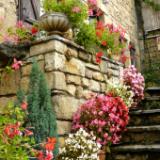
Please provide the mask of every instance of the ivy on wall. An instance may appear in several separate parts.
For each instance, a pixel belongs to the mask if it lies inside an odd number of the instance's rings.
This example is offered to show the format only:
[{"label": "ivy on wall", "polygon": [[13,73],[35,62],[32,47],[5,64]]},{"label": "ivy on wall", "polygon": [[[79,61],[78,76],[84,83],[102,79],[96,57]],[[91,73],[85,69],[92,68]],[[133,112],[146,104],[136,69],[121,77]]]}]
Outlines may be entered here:
[{"label": "ivy on wall", "polygon": [[153,1],[155,0],[143,0],[144,3],[152,7],[154,9],[152,10],[159,11],[160,11],[160,4],[159,4],[155,2]]}]

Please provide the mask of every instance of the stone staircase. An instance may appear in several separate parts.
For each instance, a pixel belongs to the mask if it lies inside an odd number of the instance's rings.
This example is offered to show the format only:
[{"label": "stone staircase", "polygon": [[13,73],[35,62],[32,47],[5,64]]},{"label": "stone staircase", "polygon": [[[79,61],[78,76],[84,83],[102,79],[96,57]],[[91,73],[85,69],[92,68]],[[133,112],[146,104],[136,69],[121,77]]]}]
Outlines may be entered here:
[{"label": "stone staircase", "polygon": [[157,94],[155,94],[151,93],[148,97],[147,95],[145,99],[143,102],[137,110],[131,110],[130,113],[130,122],[127,128],[127,131],[123,134],[122,139],[120,143],[112,146],[111,149],[111,154],[107,156],[107,160],[160,160],[160,97],[159,95],[160,91],[159,89]]}]

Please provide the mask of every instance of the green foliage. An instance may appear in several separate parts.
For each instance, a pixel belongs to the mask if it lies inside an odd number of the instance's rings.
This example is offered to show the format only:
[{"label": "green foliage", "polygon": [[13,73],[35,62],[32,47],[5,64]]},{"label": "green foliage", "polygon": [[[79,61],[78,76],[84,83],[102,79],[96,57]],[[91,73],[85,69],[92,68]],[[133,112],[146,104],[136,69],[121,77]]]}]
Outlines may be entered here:
[{"label": "green foliage", "polygon": [[90,24],[82,23],[79,27],[78,33],[76,34],[75,41],[76,42],[80,45],[84,46],[87,50],[92,51],[96,50],[95,49],[95,47],[97,44],[96,45],[97,41],[96,38],[95,25],[94,23]]},{"label": "green foliage", "polygon": [[[86,19],[87,19],[88,14],[87,10],[87,6],[79,0],[70,0],[57,2],[57,0],[43,0],[43,5],[46,12],[59,12],[63,13],[68,16],[70,22],[73,28],[77,28],[79,25],[80,24]],[[76,7],[78,7],[80,10],[81,11],[77,13],[73,12],[73,8]]]},{"label": "green foliage", "polygon": [[[8,130],[8,135],[6,131],[8,126],[16,126],[16,130],[22,133],[24,130],[23,125],[25,118],[25,114],[20,107],[16,106],[16,108],[13,103],[9,103],[8,107],[7,105],[6,108],[5,113],[2,115],[0,115],[0,159],[7,160],[27,160],[29,159],[29,155],[32,155],[32,149],[31,145],[35,144],[33,139],[26,136],[22,136],[21,134],[14,133],[16,134],[11,138],[9,135],[9,132],[13,134],[13,130]],[[21,125],[16,125],[19,123]]]},{"label": "green foliage", "polygon": [[[28,118],[29,122],[28,125],[34,127],[34,130],[33,130],[36,143],[40,143],[46,140],[47,137],[57,137],[57,131],[56,118],[52,108],[51,99],[50,93],[48,89],[44,75],[40,70],[38,64],[35,62],[34,62],[30,76],[29,94],[28,97],[28,111],[29,113]],[[57,155],[58,151],[58,142],[54,151],[54,155]]]},{"label": "green foliage", "polygon": [[158,11],[160,11],[160,4],[157,3],[152,0],[144,0],[142,1],[153,8],[153,10]]},{"label": "green foliage", "polygon": [[159,69],[160,71],[160,63],[152,63],[149,67],[145,67],[144,71],[143,72],[145,78],[146,86],[147,87],[156,86],[160,86]]}]

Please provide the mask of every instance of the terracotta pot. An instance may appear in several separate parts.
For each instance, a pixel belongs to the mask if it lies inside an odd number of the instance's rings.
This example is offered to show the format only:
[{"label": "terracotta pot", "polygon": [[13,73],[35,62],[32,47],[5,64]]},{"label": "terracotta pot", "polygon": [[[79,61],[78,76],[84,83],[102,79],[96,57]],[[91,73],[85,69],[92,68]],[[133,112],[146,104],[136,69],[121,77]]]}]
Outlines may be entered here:
[{"label": "terracotta pot", "polygon": [[55,34],[63,35],[64,33],[65,32],[70,28],[69,21],[66,15],[62,14],[64,13],[54,12],[56,13],[46,14],[42,15],[38,21],[39,26],[44,30],[48,32],[49,32],[50,35]]},{"label": "terracotta pot", "polygon": [[105,150],[100,150],[98,154],[98,160],[106,160],[106,154]]}]

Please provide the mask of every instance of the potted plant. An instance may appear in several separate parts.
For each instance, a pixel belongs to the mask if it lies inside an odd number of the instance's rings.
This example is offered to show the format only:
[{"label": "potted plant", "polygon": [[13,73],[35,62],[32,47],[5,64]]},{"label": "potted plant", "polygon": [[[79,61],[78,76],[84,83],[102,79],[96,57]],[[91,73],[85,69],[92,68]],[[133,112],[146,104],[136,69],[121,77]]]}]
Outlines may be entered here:
[{"label": "potted plant", "polygon": [[87,17],[87,5],[86,5],[79,0],[63,0],[59,1],[55,0],[43,0],[43,6],[46,13],[40,17],[39,22],[40,27],[51,34],[58,34],[62,35],[70,28],[77,28],[79,24],[83,22]]}]

